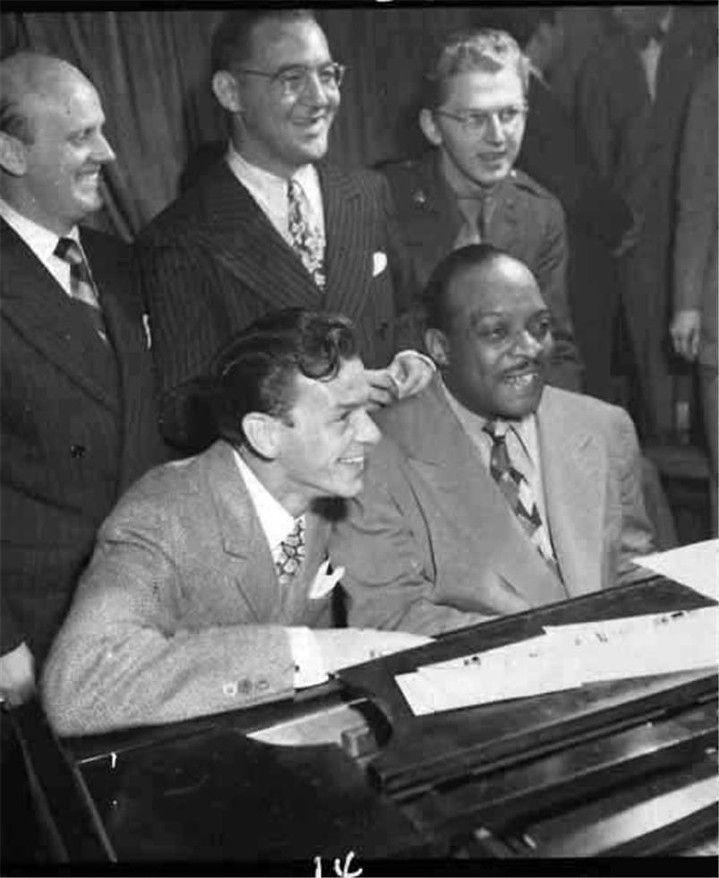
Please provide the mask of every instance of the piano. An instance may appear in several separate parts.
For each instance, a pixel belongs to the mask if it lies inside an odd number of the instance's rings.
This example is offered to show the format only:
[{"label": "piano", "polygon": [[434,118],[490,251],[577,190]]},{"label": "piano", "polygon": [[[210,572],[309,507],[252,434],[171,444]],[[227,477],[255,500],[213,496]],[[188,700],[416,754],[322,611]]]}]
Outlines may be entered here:
[{"label": "piano", "polygon": [[433,643],[340,671],[332,681],[283,701],[170,725],[134,729],[102,736],[57,740],[36,703],[6,712],[25,750],[35,798],[53,855],[60,863],[191,864],[190,868],[262,874],[322,875],[385,874],[479,874],[491,860],[529,861],[574,858],[696,856],[702,873],[717,874],[717,679],[716,668],[600,683],[574,689],[422,716],[412,714],[394,677],[423,665],[520,641],[540,633],[541,627],[708,606],[713,601],[671,580],[649,575],[642,581],[491,621],[440,637]]}]

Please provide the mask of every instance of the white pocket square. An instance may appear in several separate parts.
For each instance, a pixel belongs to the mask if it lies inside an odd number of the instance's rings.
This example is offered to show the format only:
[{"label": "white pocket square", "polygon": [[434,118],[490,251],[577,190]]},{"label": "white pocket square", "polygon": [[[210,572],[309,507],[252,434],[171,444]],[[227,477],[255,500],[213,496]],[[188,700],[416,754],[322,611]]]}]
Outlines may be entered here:
[{"label": "white pocket square", "polygon": [[344,567],[339,567],[331,573],[328,572],[330,564],[330,560],[326,559],[320,566],[310,589],[309,594],[309,599],[317,599],[325,597],[334,587],[344,575],[345,571]]},{"label": "white pocket square", "polygon": [[382,251],[378,251],[373,254],[373,277],[376,277],[384,271],[387,265],[387,259],[386,254]]},{"label": "white pocket square", "polygon": [[148,313],[142,313],[142,323],[145,335],[146,345],[149,351],[152,347],[152,337],[150,325],[150,319]]}]

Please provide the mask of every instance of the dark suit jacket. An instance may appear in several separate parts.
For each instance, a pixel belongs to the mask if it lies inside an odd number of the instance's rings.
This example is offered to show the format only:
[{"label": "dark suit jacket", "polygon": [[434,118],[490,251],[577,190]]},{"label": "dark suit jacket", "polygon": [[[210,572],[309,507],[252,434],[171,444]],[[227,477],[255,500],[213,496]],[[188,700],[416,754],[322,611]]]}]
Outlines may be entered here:
[{"label": "dark suit jacket", "polygon": [[167,457],[157,429],[151,362],[141,316],[140,300],[131,283],[129,248],[117,240],[86,229],[80,235],[101,295],[106,323],[115,354],[102,344],[84,315],[15,232],[0,219],[2,253],[0,303],[2,322],[2,453],[0,459],[2,479],[2,653],[26,640],[37,657],[44,654],[68,607],[75,582],[91,552],[96,531],[123,489],[153,464]]},{"label": "dark suit jacket", "polygon": [[334,564],[346,567],[342,583],[349,595],[348,625],[363,627],[391,628],[429,634],[471,625],[492,615],[512,613],[612,586],[633,574],[630,558],[653,550],[652,532],[642,501],[639,450],[633,425],[624,410],[581,395],[546,387],[536,416],[547,519],[564,584],[551,572],[527,536],[435,381],[426,390],[379,413],[384,438],[371,453],[363,491],[349,503],[349,517],[336,527],[329,547]]},{"label": "dark suit jacket", "polygon": [[719,297],[718,279],[717,240],[717,63],[716,58],[705,70],[695,87],[683,136],[677,196],[678,217],[674,256],[674,311],[697,308],[701,313],[699,363],[717,370],[717,301]]},{"label": "dark suit jacket", "polygon": [[[500,248],[524,262],[535,274],[545,300],[553,313],[555,349],[551,370],[551,382],[569,389],[579,389],[581,366],[573,335],[566,290],[567,248],[563,211],[557,199],[522,172],[514,170],[493,192],[494,208],[488,227],[487,242]],[[389,181],[404,244],[410,255],[419,281],[424,286],[436,264],[452,249],[463,219],[452,193],[442,178],[433,149],[419,160],[409,160],[384,164],[380,168]]]},{"label": "dark suit jacket", "polygon": [[186,407],[188,384],[204,372],[209,360],[231,336],[268,311],[291,306],[328,310],[348,315],[356,324],[361,356],[368,367],[385,367],[401,344],[410,341],[398,325],[398,315],[409,310],[412,288],[410,263],[404,259],[394,225],[386,184],[380,176],[366,171],[345,174],[330,166],[318,165],[326,225],[326,288],[321,293],[295,253],[279,235],[249,193],[222,160],[204,174],[197,183],[149,225],[138,240],[137,251],[156,339],[155,354],[163,398],[163,433],[177,445],[190,448],[205,444],[213,436],[198,437],[196,428],[200,415]]},{"label": "dark suit jacket", "polygon": [[558,198],[565,211],[569,246],[569,259],[567,281],[571,311],[577,341],[585,367],[584,388],[586,392],[607,399],[612,399],[611,360],[614,318],[618,299],[618,283],[615,260],[610,250],[617,246],[632,223],[632,213],[622,198],[595,170],[591,157],[573,123],[560,102],[545,83],[535,75],[530,75],[528,101],[530,109],[517,165]]},{"label": "dark suit jacket", "polygon": [[82,734],[133,725],[165,723],[292,695],[293,661],[285,626],[329,627],[332,623],[330,594],[311,600],[308,593],[326,551],[329,522],[319,514],[306,514],[306,560],[290,587],[280,588],[264,532],[233,456],[232,447],[221,440],[199,456],[154,469],[127,492],[100,530],[95,555],[79,586],[72,607],[46,663],[42,689],[47,715],[60,734]]}]

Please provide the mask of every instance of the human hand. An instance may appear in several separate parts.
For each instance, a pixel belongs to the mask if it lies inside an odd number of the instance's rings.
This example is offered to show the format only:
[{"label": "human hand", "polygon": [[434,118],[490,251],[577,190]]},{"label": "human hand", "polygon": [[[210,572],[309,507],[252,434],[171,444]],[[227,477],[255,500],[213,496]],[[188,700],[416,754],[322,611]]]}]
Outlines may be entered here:
[{"label": "human hand", "polygon": [[624,234],[617,247],[612,250],[612,256],[618,258],[624,255],[635,247],[640,239],[644,224],[644,218],[642,214],[634,211],[632,225]]},{"label": "human hand", "polygon": [[675,352],[689,361],[693,361],[697,357],[701,324],[701,312],[697,309],[686,309],[675,312],[670,328],[670,334]]},{"label": "human hand", "polygon": [[25,641],[13,650],[0,656],[0,697],[11,705],[16,706],[28,700],[33,695],[35,688],[34,658]]},{"label": "human hand", "polygon": [[388,368],[388,371],[394,380],[397,387],[399,400],[415,395],[424,389],[431,381],[436,371],[435,365],[429,357],[414,350],[405,350],[397,353]]},{"label": "human hand", "polygon": [[370,386],[370,396],[368,408],[374,410],[391,404],[399,398],[399,389],[394,379],[390,373],[389,369],[379,369],[375,370],[365,369],[365,375]]},{"label": "human hand", "polygon": [[390,365],[385,369],[372,370],[366,369],[365,372],[371,388],[370,408],[375,409],[414,395],[424,389],[430,382],[436,370],[432,360],[425,355],[413,350],[405,350],[396,354]]}]

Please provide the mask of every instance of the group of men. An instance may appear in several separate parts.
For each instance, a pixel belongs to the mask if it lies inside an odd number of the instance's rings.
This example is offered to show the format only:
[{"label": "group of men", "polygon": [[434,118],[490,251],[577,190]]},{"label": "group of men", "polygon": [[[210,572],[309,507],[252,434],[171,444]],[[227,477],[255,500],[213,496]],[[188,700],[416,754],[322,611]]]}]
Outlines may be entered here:
[{"label": "group of men", "polygon": [[[421,168],[400,168],[387,179],[371,171],[341,172],[324,161],[343,74],[311,12],[265,8],[229,13],[214,38],[212,88],[229,121],[228,152],[141,234],[133,250],[77,225],[100,205],[100,169],[112,156],[98,94],[81,72],[55,58],[23,51],[1,62],[0,187],[3,345],[2,455],[3,597],[0,687],[7,700],[21,702],[35,687],[35,664],[42,664],[42,698],[51,721],[62,735],[176,720],[282,697],[350,662],[425,642],[430,635],[623,582],[633,575],[632,558],[654,548],[641,490],[639,448],[631,421],[622,410],[578,393],[580,368],[566,298],[564,221],[557,199],[514,167],[526,117],[527,61],[508,34],[491,30],[462,33],[445,41],[431,73],[420,125],[435,152]],[[336,584],[341,583],[349,627],[338,626]],[[404,174],[424,174],[402,202]]]}]

